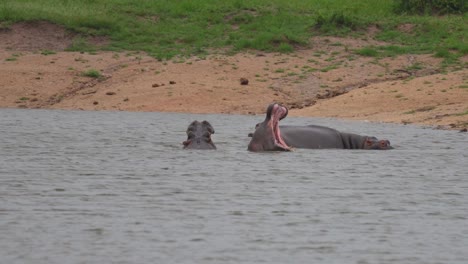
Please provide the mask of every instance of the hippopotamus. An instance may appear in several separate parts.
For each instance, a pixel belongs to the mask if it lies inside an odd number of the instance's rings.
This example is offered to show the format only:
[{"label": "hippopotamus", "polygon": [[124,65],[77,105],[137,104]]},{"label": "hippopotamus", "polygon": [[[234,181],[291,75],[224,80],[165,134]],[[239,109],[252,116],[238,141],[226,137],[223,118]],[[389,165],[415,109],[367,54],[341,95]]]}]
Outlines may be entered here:
[{"label": "hippopotamus", "polygon": [[379,150],[392,149],[388,140],[379,140],[375,137],[340,132],[332,128],[314,125],[304,126],[279,126],[279,121],[285,118],[288,113],[288,109],[280,104],[274,103],[268,106],[265,120],[257,124],[254,134],[249,134],[252,138],[248,146],[248,150],[253,151],[290,151],[294,148],[319,149],[377,149]]},{"label": "hippopotamus", "polygon": [[187,140],[183,142],[184,149],[217,149],[211,138],[211,134],[214,134],[215,132],[212,126],[208,121],[204,121],[200,122],[195,119],[188,127],[186,132],[187,136]]}]

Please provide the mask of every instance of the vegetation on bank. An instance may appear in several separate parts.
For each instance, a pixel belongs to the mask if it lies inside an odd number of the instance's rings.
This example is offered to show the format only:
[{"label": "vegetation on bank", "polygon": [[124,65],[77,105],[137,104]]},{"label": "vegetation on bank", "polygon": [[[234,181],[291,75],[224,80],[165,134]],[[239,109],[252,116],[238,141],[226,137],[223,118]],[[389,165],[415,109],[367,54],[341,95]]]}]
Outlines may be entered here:
[{"label": "vegetation on bank", "polygon": [[464,0],[395,0],[395,5],[394,10],[398,13],[423,14],[433,14],[437,15],[454,13],[456,14],[460,14],[468,11],[468,1]]},{"label": "vegetation on bank", "polygon": [[[433,14],[434,7],[427,8],[432,12],[412,12],[419,7],[397,4],[428,2],[420,0],[405,1],[387,0],[316,0],[312,1],[296,0],[228,0],[224,1],[212,0],[82,0],[1,0],[0,5],[0,28],[22,21],[44,20],[59,24],[83,35],[99,35],[108,36],[112,42],[105,48],[111,50],[142,50],[157,58],[166,59],[179,55],[185,56],[206,54],[217,49],[233,52],[249,49],[268,51],[290,52],[299,47],[308,47],[310,37],[321,35],[333,35],[365,38],[369,28],[376,28],[375,39],[387,42],[387,46],[367,47],[356,53],[367,56],[390,56],[407,53],[429,53],[453,61],[468,53],[468,45],[466,39],[468,35],[468,27],[465,0],[439,0],[431,2],[462,2],[462,9]],[[76,40],[73,50],[89,50],[93,48],[81,38]]]}]

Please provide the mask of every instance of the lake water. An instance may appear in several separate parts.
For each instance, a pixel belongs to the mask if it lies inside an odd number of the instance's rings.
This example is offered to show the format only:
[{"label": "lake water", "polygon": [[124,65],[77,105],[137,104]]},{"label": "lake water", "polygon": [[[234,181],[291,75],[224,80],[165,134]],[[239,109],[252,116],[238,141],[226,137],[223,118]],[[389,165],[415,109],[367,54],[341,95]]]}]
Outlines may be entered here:
[{"label": "lake water", "polygon": [[[341,150],[298,150],[290,152],[251,153],[246,150],[249,139],[247,135],[265,116],[212,115],[0,109],[0,263],[7,263],[234,263],[425,263],[468,263],[468,134],[454,131],[435,130],[409,126],[311,118],[286,118],[281,124],[299,125],[316,124],[333,127],[339,130],[390,139],[395,149],[387,151]],[[185,131],[189,123],[195,120],[209,120],[217,133],[212,136],[218,151],[182,150],[182,143],[186,138]]]}]

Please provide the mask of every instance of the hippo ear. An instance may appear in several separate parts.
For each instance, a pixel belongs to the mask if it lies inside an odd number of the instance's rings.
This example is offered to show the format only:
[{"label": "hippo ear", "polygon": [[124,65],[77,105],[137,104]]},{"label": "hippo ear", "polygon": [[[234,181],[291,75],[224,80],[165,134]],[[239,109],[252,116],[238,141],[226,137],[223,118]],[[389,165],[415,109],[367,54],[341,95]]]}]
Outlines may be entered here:
[{"label": "hippo ear", "polygon": [[189,126],[190,127],[192,127],[198,124],[200,122],[197,120],[195,120],[191,122]]},{"label": "hippo ear", "polygon": [[214,129],[209,122],[205,120],[205,121],[202,122],[202,124],[204,124],[209,132],[212,134],[216,133],[215,132]]},{"label": "hippo ear", "polygon": [[186,133],[188,134],[190,130],[193,130],[193,126],[194,128],[196,124],[199,123],[197,120],[195,120],[191,122],[187,128]]}]

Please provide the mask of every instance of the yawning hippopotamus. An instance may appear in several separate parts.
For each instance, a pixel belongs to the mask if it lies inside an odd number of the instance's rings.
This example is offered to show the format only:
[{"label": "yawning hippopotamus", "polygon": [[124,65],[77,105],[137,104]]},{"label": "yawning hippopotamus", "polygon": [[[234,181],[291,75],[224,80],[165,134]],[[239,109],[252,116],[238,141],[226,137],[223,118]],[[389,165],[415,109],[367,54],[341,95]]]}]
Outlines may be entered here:
[{"label": "yawning hippopotamus", "polygon": [[188,139],[183,142],[184,149],[217,149],[211,138],[211,134],[215,133],[214,129],[208,121],[204,121],[200,122],[195,119],[188,127],[186,132]]},{"label": "yawning hippopotamus", "polygon": [[341,149],[391,149],[389,140],[379,140],[374,137],[364,136],[348,133],[343,133],[331,128],[313,125],[307,126],[279,126],[279,121],[287,116],[288,112],[288,108],[275,103],[268,106],[265,120],[261,123],[257,124],[256,129],[248,146],[248,150],[253,151],[289,151],[293,148],[322,149],[336,148]]}]

